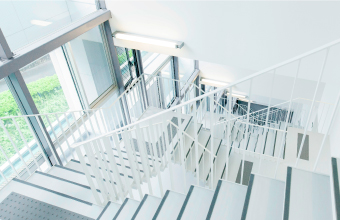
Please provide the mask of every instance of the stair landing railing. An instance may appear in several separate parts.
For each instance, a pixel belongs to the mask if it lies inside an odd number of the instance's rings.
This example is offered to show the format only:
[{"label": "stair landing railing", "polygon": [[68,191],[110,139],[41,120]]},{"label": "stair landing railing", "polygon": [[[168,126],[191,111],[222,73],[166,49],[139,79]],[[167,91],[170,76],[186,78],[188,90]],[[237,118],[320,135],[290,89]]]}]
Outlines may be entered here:
[{"label": "stair landing railing", "polygon": [[[179,119],[181,114],[185,113],[186,106],[195,106],[196,102],[206,99],[210,106],[210,109],[214,109],[216,94],[219,94],[228,92],[228,104],[226,113],[227,133],[226,138],[227,148],[227,153],[230,150],[230,124],[232,120],[231,110],[231,98],[234,90],[238,90],[242,89],[244,94],[247,94],[248,104],[248,111],[246,117],[246,130],[249,131],[250,121],[250,104],[253,100],[255,103],[260,96],[262,100],[267,100],[267,113],[268,115],[272,106],[272,101],[279,99],[288,103],[288,112],[291,111],[293,100],[296,98],[304,98],[312,100],[310,105],[304,107],[308,112],[306,121],[302,128],[303,132],[303,136],[296,161],[294,166],[298,166],[306,137],[307,133],[309,133],[312,116],[316,114],[318,110],[316,103],[322,100],[322,92],[331,88],[332,92],[336,88],[335,96],[331,97],[329,102],[333,104],[331,112],[325,119],[327,122],[323,140],[318,149],[319,153],[313,162],[315,164],[314,171],[320,159],[319,155],[324,147],[326,138],[331,127],[332,123],[340,97],[340,93],[337,80],[330,80],[333,73],[326,66],[334,63],[338,59],[330,58],[331,55],[336,57],[336,53],[329,53],[330,51],[338,49],[339,40],[338,40],[303,54],[234,82],[227,86],[221,87],[185,102],[179,104],[154,115],[137,121],[108,133],[71,146],[79,151],[80,148],[90,142],[113,136],[117,136],[117,132],[125,131],[126,132],[135,127],[142,126],[143,123],[162,122],[162,130],[160,127],[158,132],[165,132],[165,137],[169,137],[166,128],[165,116],[168,114],[177,114]],[[211,146],[214,147],[214,124],[216,121],[214,111],[210,111],[210,122]],[[229,179],[229,152],[226,156],[226,170],[225,179]],[[300,89],[303,83],[307,84],[312,81],[313,86],[305,87],[302,94]],[[123,143],[128,142],[124,145],[125,149],[130,147],[128,143],[129,136],[123,137]],[[284,131],[287,129],[289,117],[287,113],[284,123]],[[198,153],[198,137],[195,131],[195,149]],[[276,178],[278,168],[281,160],[277,160],[275,176]],[[183,137],[183,129],[179,125],[179,136]],[[213,159],[214,155],[211,155],[212,158],[210,168],[214,169]],[[175,181],[184,181],[184,186],[187,186],[186,178],[181,180],[177,179]],[[306,79],[305,69],[309,70],[308,79]],[[269,117],[266,117],[265,127],[270,126],[267,121]],[[250,133],[246,131],[245,135],[247,140]],[[214,172],[211,172],[211,181],[213,181]],[[168,159],[169,167],[172,165],[172,161]],[[281,144],[279,152],[282,152],[283,144]],[[195,116],[196,107],[192,108]],[[243,169],[245,156],[243,152]],[[198,185],[200,183],[198,178],[196,177]],[[324,86],[320,87],[321,81]],[[284,92],[282,93],[282,88],[285,88]],[[212,153],[215,149],[210,149]],[[161,191],[164,192],[164,186]],[[198,119],[194,116],[194,120]],[[145,194],[144,190],[141,194]],[[314,68],[307,68],[312,66]]]}]

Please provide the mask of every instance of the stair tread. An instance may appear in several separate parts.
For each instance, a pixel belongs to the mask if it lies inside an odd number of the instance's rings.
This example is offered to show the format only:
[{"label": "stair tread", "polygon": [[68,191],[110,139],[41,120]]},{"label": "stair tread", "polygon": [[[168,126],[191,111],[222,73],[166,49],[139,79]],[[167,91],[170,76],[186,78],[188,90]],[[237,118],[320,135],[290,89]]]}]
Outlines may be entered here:
[{"label": "stair tread", "polygon": [[287,185],[288,191],[286,191],[285,211],[285,215],[289,216],[289,219],[293,220],[302,219],[332,219],[332,208],[330,182],[330,177],[326,175],[315,173],[295,168],[287,167]]},{"label": "stair tread", "polygon": [[[204,152],[203,156],[199,165],[200,179],[205,180],[206,180],[209,174],[211,165],[211,161],[210,163],[211,156],[209,152]],[[217,152],[218,151],[221,144],[222,139],[215,139],[214,137],[214,145],[213,152],[215,156]],[[211,140],[209,140],[207,147],[207,148],[210,152],[211,146]]]},{"label": "stair tread", "polygon": [[[80,163],[79,162],[79,161],[74,160],[70,160],[66,165],[65,167],[81,172],[83,172],[83,169]],[[128,180],[131,185],[133,181],[133,179],[129,177],[129,178],[126,179]],[[94,174],[91,168],[90,170],[89,168],[90,174],[94,176]],[[124,176],[121,176],[121,178],[124,178]]]},{"label": "stair tread", "polygon": [[219,182],[215,192],[214,199],[211,204],[209,210],[210,214],[210,218],[206,218],[211,220],[228,219],[241,219],[242,212],[245,199],[247,190],[247,186],[242,185],[227,181],[219,180]]},{"label": "stair tread", "polygon": [[333,190],[335,203],[337,219],[340,219],[340,177],[340,159],[332,157],[332,168],[333,176],[332,174],[333,180]]},{"label": "stair tread", "polygon": [[146,194],[143,199],[134,215],[134,217],[133,219],[137,220],[152,219],[161,201],[161,198],[160,198]]},{"label": "stair tread", "polygon": [[86,187],[86,188],[76,184],[74,184],[71,182],[61,180],[61,178],[57,177],[58,178],[54,178],[54,176],[49,174],[39,172],[35,172],[28,180],[27,182],[29,182],[39,186],[68,195],[91,203],[96,204],[96,202],[95,198],[94,198],[90,188]]},{"label": "stair tread", "polygon": [[211,202],[214,194],[214,191],[204,188],[196,186],[191,186],[189,192],[183,205],[180,212],[179,217],[181,217],[181,219],[190,220],[195,220],[206,219],[210,205]]},{"label": "stair tread", "polygon": [[97,220],[102,220],[113,219],[114,217],[118,211],[121,205],[117,203],[113,202],[108,202],[107,207],[106,206],[101,214],[102,215],[98,217]]},{"label": "stair tread", "polygon": [[[186,166],[188,171],[194,172],[195,170],[196,164],[193,163],[196,161],[196,149],[195,144],[193,144],[191,149],[187,160],[186,159],[187,166]],[[205,147],[206,147],[210,138],[210,132],[206,130],[201,130],[198,136],[198,142]],[[204,151],[204,149],[202,146],[198,145],[198,152],[197,154],[200,159]]]},{"label": "stair tread", "polygon": [[155,219],[164,220],[171,220],[176,219],[180,211],[186,197],[184,194],[183,194],[168,190],[165,194],[159,207],[158,206],[157,215],[154,216]]},{"label": "stair tread", "polygon": [[124,202],[116,214],[117,215],[113,218],[116,220],[124,220],[131,219],[136,211],[140,203],[141,202],[132,199],[126,198]]},{"label": "stair tread", "polygon": [[281,220],[283,215],[284,198],[285,182],[261,176],[252,174],[249,182],[246,199],[244,206],[242,215],[242,219],[251,220],[256,220],[260,219],[265,220]]},{"label": "stair tread", "polygon": [[272,156],[273,154],[274,148],[275,134],[274,130],[270,129],[269,129],[266,141],[265,147],[264,154]]},{"label": "stair tread", "polygon": [[44,202],[76,213],[92,218],[97,218],[101,212],[103,208],[94,204],[81,202],[71,198],[66,197],[62,194],[51,191],[45,190],[41,188],[36,187],[30,183],[18,181],[14,179],[3,188],[0,193],[0,202],[4,200],[11,192],[15,192],[22,195]]}]

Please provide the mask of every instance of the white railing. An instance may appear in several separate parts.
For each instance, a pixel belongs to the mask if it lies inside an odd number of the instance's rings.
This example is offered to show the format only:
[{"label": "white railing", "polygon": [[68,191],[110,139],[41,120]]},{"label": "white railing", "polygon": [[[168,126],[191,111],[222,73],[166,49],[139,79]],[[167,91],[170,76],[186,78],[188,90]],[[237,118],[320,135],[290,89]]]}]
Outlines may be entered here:
[{"label": "white railing", "polygon": [[[30,124],[30,120],[35,120],[42,131],[46,127],[46,132],[44,136],[51,139],[54,147],[50,144],[44,147],[51,149],[52,155],[57,164],[64,165],[72,159],[75,159],[73,150],[71,145],[106,133],[125,126],[138,120],[150,106],[162,109],[169,108],[165,104],[167,101],[170,105],[174,98],[174,86],[175,80],[156,76],[158,75],[149,76],[147,81],[143,80],[143,75],[134,80],[119,97],[107,107],[91,109],[31,115],[0,117],[0,133],[2,137],[0,140],[0,156],[3,155],[2,164],[0,160],[0,188],[10,181],[14,177],[27,179],[36,169],[40,170],[45,166],[49,167],[49,163],[42,163],[49,160],[44,152],[43,148],[36,134]],[[161,96],[164,97],[164,102],[161,102]],[[203,118],[203,107],[201,113]]]},{"label": "white railing", "polygon": [[[159,189],[162,195],[164,191],[164,181],[174,183],[172,168],[177,161],[182,169],[183,178],[175,180],[186,186],[186,171],[190,169],[185,159],[188,155],[185,150],[192,147],[195,156],[191,164],[195,164],[195,180],[200,184],[199,168],[200,163],[199,156],[200,147],[197,133],[198,121],[196,103],[200,102],[198,106],[204,102],[211,107],[209,112],[210,152],[214,152],[215,132],[215,127],[221,124],[215,116],[216,102],[219,102],[219,94],[224,94],[228,91],[228,100],[225,113],[225,141],[227,146],[225,179],[228,179],[229,161],[229,152],[239,150],[243,155],[242,170],[243,172],[246,149],[232,149],[230,135],[233,121],[232,114],[231,98],[234,90],[242,90],[243,94],[247,94],[248,104],[245,122],[244,137],[247,141],[253,126],[286,133],[290,118],[290,114],[284,114],[282,122],[282,129],[270,128],[269,115],[274,102],[286,103],[286,112],[293,112],[293,103],[296,98],[313,100],[308,104],[301,102],[300,105],[302,110],[307,113],[306,119],[301,124],[301,129],[303,136],[295,164],[289,164],[297,167],[307,133],[311,131],[314,121],[320,110],[317,102],[323,102],[322,92],[330,88],[337,88],[337,82],[329,81],[329,76],[332,74],[325,66],[335,59],[329,59],[330,48],[338,44],[340,40],[331,43],[251,75],[235,82],[179,104],[149,117],[144,118],[105,134],[71,146],[76,149],[80,159],[83,155],[82,148],[90,147],[91,143],[108,141],[112,138],[114,143],[111,142],[107,151],[114,151],[110,149],[123,148],[130,152],[129,163],[133,164],[136,159],[133,147],[131,147],[131,137],[135,136],[139,144],[139,153],[147,150],[143,140],[148,139],[153,147],[158,146],[155,137],[171,137],[167,128],[167,117],[175,115],[179,123],[177,130],[177,148],[168,145],[169,141],[165,141],[165,150],[157,156],[153,153],[152,160],[155,164],[158,183],[157,187],[148,182],[149,192],[153,192],[155,188]],[[322,143],[319,147],[317,160],[313,161],[315,170],[332,122],[340,96],[339,89],[336,90],[339,95],[328,97],[331,114],[326,115],[324,119],[326,129]],[[250,124],[250,115],[250,102],[260,102],[268,107],[262,111],[267,111],[264,124],[260,126]],[[181,123],[181,119],[190,112],[192,117],[195,131],[193,136],[189,135],[191,140],[195,140],[191,146],[185,146],[186,135],[185,130]],[[214,188],[214,175],[216,169],[214,163],[216,155],[213,153],[209,153],[210,160],[206,168],[211,170],[209,177],[209,186]],[[135,173],[133,179],[141,198],[145,192],[140,186],[141,172],[132,167]],[[107,199],[117,198],[117,194],[111,193],[106,190],[108,186],[103,186],[100,194],[93,189],[93,192]],[[276,160],[275,178],[282,158],[282,153],[284,149],[284,140],[279,145],[278,156]],[[150,137],[138,133],[146,123],[151,133]],[[97,161],[93,160],[90,167],[84,165],[85,161],[82,162],[83,168],[89,171],[98,167]],[[318,72],[310,72],[306,79],[305,68],[318,64],[318,68],[312,68]],[[168,169],[166,177],[160,174],[161,168]],[[176,148],[180,157],[179,161],[174,159]],[[118,143],[118,136],[122,134],[122,141]],[[322,81],[324,90],[319,88]],[[159,123],[157,128],[151,123]],[[98,172],[99,178],[103,177]],[[174,184],[170,184],[170,190]],[[304,91],[300,92],[302,86]],[[312,62],[308,62],[312,58]]]}]

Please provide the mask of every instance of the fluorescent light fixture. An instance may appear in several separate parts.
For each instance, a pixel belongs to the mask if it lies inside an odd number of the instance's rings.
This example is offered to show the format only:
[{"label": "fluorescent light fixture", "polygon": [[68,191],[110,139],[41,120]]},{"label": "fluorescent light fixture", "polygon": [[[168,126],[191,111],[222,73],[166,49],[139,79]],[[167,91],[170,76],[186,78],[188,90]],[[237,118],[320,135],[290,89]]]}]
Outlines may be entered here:
[{"label": "fluorescent light fixture", "polygon": [[116,38],[116,39],[120,39],[125,40],[138,42],[148,44],[166,47],[172,48],[179,49],[183,47],[184,43],[179,41],[175,41],[163,39],[156,38],[144,36],[133,34],[122,32],[116,31],[118,32],[114,32],[112,36]]},{"label": "fluorescent light fixture", "polygon": [[39,20],[31,20],[31,24],[41,26],[47,26],[51,24],[53,23],[51,22],[50,22]]},{"label": "fluorescent light fixture", "polygon": [[210,79],[202,78],[201,81],[202,84],[208,84],[212,85],[211,84],[215,85],[224,86],[228,85],[229,83],[218,81]]},{"label": "fluorescent light fixture", "polygon": [[247,97],[245,95],[239,94],[234,94],[233,92],[232,97],[241,98],[239,99],[244,99]]}]

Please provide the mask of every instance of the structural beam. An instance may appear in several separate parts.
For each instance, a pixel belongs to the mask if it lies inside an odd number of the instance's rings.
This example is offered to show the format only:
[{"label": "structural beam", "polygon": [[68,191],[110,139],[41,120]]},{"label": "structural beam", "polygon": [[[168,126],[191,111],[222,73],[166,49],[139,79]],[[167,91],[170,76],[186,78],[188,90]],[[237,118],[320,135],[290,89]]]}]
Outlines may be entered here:
[{"label": "structural beam", "polygon": [[100,9],[86,16],[80,20],[76,21],[55,33],[49,35],[42,39],[23,48],[19,50],[14,52],[14,56],[8,60],[0,60],[0,78],[1,79],[15,72],[21,68],[34,61],[46,54],[52,51],[86,32],[95,27],[101,24],[111,18],[111,12],[108,10]]}]

